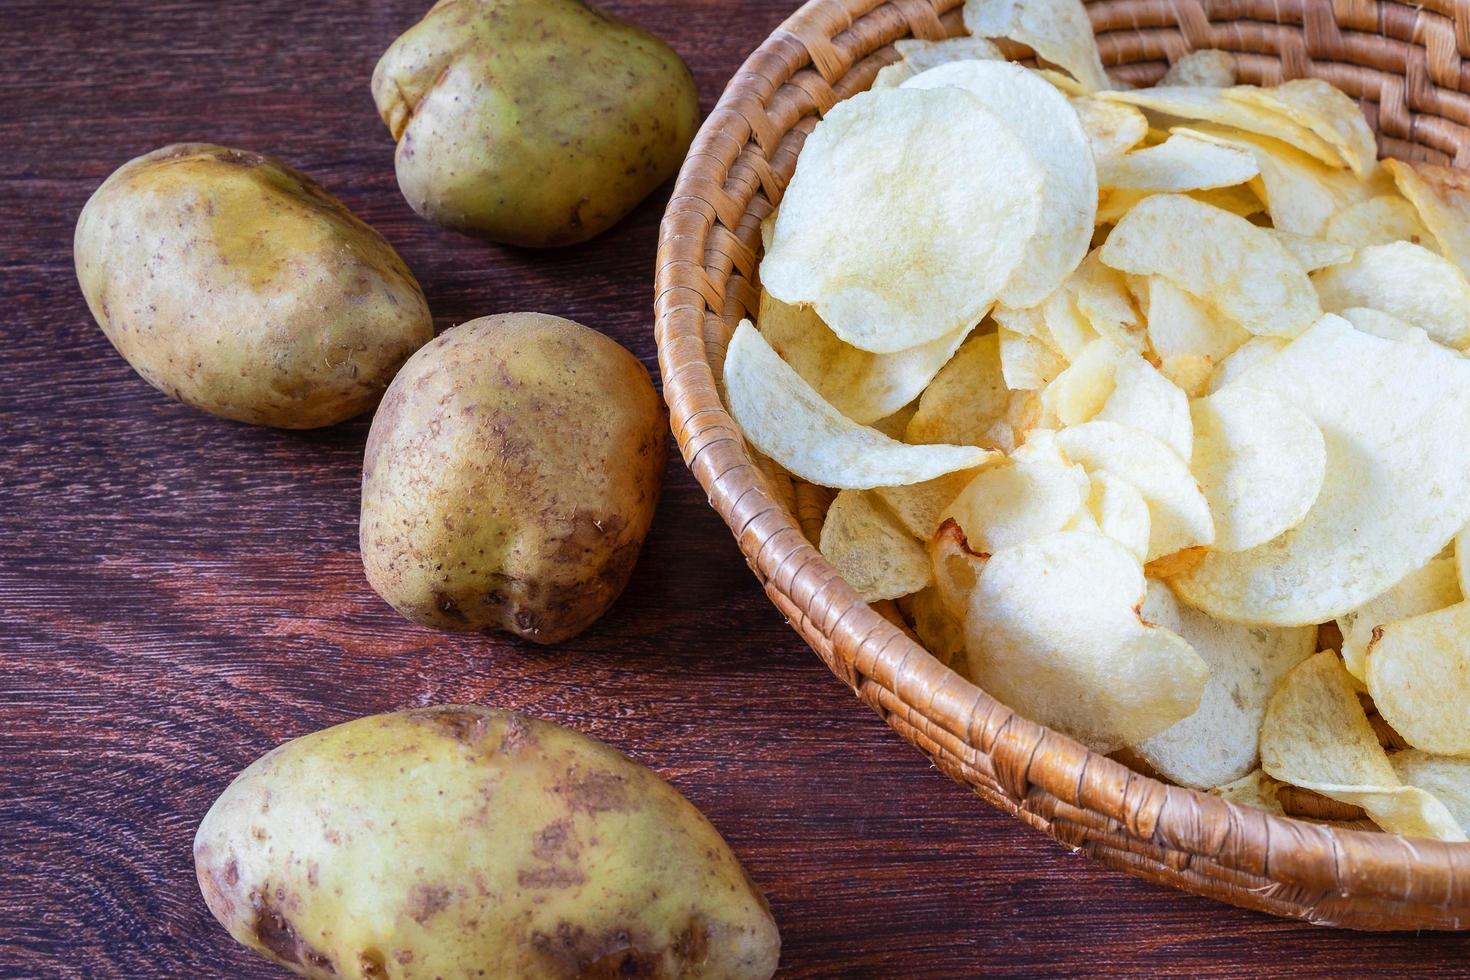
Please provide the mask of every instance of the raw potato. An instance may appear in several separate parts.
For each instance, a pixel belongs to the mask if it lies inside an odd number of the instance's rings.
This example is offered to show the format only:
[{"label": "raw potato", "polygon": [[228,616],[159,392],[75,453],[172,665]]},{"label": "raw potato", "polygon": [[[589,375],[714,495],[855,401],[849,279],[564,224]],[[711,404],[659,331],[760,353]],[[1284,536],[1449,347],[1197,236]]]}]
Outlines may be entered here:
[{"label": "raw potato", "polygon": [[699,117],[697,94],[688,69],[673,50],[658,38],[575,0],[440,0],[419,23],[397,39],[379,61],[371,83],[379,113],[397,142],[396,165],[400,188],[413,208],[430,221],[497,241],[538,248],[582,242],[607,230],[677,170],[693,137]]},{"label": "raw potato", "polygon": [[667,435],[663,406],[641,362],[611,340],[571,321],[541,314],[519,313],[477,319],[448,331],[409,360],[384,398],[368,438],[363,476],[361,549],[368,578],[378,592],[407,618],[428,625],[457,630],[503,629],[538,643],[552,644],[581,632],[602,615],[621,592],[631,573],[655,510],[663,471]]},{"label": "raw potato", "polygon": [[307,176],[265,156],[208,144],[175,144],[128,162],[105,181],[84,208],[75,231],[75,260],[78,279],[92,313],[112,344],[145,380],[171,397],[213,414],[244,422],[288,428],[312,428],[339,423],[372,407],[405,359],[434,336],[431,316],[417,281],[388,243]]},{"label": "raw potato", "polygon": [[199,828],[194,845],[196,876],[208,906],[236,940],[303,976],[314,978],[562,977],[587,976],[766,978],[776,969],[781,941],[766,903],[716,829],[680,794],[656,775],[601,742],[551,724],[476,705],[446,705],[363,718],[288,742],[249,766],[216,801]]}]

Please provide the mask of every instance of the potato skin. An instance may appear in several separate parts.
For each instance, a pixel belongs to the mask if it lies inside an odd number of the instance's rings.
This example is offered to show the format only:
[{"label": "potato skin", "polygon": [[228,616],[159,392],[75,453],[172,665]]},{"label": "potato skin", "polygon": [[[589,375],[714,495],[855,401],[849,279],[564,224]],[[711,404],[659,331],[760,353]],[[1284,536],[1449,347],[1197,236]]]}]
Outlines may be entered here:
[{"label": "potato skin", "polygon": [[607,230],[678,169],[699,122],[698,99],[690,73],[677,54],[661,40],[575,0],[440,0],[425,18],[393,43],[377,65],[371,87],[380,114],[397,142],[396,163],[400,188],[416,212],[441,225],[509,244],[545,248],[581,242]]},{"label": "potato skin", "polygon": [[288,742],[251,764],[220,796],[200,825],[194,844],[196,877],[209,908],[235,939],[301,975],[314,978],[603,977],[765,978],[775,971],[781,942],[765,901],[714,826],[660,777],[600,742],[551,724],[475,705],[446,705],[363,718]]},{"label": "potato skin", "polygon": [[216,415],[244,422],[287,428],[315,428],[358,416],[375,403],[404,359],[433,337],[432,319],[419,284],[389,244],[307,176],[262,155],[208,144],[176,144],[127,162],[104,182],[86,205],[77,224],[74,251],[78,279],[91,311],[110,341],[144,379],[167,395]]},{"label": "potato skin", "polygon": [[377,592],[407,618],[426,625],[462,631],[504,630],[541,644],[557,643],[586,629],[608,609],[628,581],[656,509],[668,441],[665,410],[642,363],[612,340],[572,321],[532,312],[483,317],[451,329],[411,357],[390,387],[374,418],[365,454],[359,543],[367,577]]}]

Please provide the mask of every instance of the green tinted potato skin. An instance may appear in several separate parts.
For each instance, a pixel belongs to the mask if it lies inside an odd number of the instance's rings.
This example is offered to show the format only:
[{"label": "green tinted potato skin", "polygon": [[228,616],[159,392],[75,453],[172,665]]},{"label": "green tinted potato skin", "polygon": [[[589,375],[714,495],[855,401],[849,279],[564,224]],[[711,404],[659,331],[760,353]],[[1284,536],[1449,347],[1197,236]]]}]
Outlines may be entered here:
[{"label": "green tinted potato skin", "polygon": [[312,428],[341,422],[373,406],[404,359],[433,337],[432,320],[419,284],[388,243],[308,177],[265,156],[206,144],[177,144],[125,163],[95,192],[78,221],[74,252],[78,279],[92,313],[113,345],[150,384],[176,399],[224,418],[286,428]]},{"label": "green tinted potato skin", "polygon": [[197,879],[209,908],[235,939],[304,976],[319,978],[598,977],[768,978],[777,964],[780,937],[763,898],[715,828],[671,786],[605,744],[550,724],[478,706],[441,706],[364,718],[288,742],[249,766],[214,804],[198,830],[194,848]]},{"label": "green tinted potato skin", "polygon": [[509,244],[545,248],[584,241],[608,229],[678,169],[699,122],[697,93],[687,67],[663,41],[574,0],[441,0],[420,22],[392,44],[376,68],[371,86],[380,114],[397,141],[396,164],[400,188],[417,213],[442,225]]},{"label": "green tinted potato skin", "polygon": [[602,334],[559,317],[522,313],[480,318],[449,330],[412,357],[389,388],[373,422],[365,453],[360,542],[367,577],[378,593],[406,617],[426,625],[463,631],[504,630],[539,643],[554,643],[581,632],[603,614],[625,587],[652,519],[660,490],[667,443],[666,413],[646,370],[634,356]]}]

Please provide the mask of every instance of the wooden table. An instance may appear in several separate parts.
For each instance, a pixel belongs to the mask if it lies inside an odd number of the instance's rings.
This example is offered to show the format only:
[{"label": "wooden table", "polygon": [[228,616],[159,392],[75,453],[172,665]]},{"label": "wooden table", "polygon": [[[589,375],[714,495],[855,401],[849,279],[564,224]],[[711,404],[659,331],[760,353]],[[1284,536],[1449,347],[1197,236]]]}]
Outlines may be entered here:
[{"label": "wooden table", "polygon": [[[772,900],[791,976],[1139,973],[1431,974],[1467,970],[1470,936],[1356,936],[1268,918],[1138,882],[1087,862],[963,793],[906,746],[835,681],[771,609],[703,495],[674,453],[659,518],[629,591],[606,620],[576,641],[548,651],[504,640],[436,634],[401,621],[365,583],[356,549],[358,489],[366,419],[315,434],[275,432],[215,420],[167,400],[132,373],[91,321],[74,281],[70,245],[75,218],[93,188],[122,161],[172,140],[210,140],[276,154],[314,175],[397,245],[424,285],[440,329],[484,313],[529,309],[572,317],[614,336],[653,366],[651,267],[664,191],[606,237],[583,248],[540,254],[486,246],[418,221],[396,190],[390,141],[374,113],[367,82],[380,51],[423,12],[428,0],[0,0],[0,265],[0,948],[0,977],[275,977],[283,974],[234,944],[208,914],[193,880],[190,845],[198,820],[237,771],[279,741],[364,714],[435,702],[478,701],[534,713],[605,739],[661,772],[710,816]],[[739,63],[787,14],[794,0],[624,0],[607,6],[664,34],[693,67],[707,109]]]}]

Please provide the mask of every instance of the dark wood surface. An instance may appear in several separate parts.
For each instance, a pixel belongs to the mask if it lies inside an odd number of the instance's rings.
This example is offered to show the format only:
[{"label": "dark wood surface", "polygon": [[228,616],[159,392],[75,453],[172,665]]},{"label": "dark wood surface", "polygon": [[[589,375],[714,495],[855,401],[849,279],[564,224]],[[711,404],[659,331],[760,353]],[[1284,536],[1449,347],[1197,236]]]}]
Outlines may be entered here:
[{"label": "dark wood surface", "polygon": [[[422,281],[440,329],[481,314],[530,308],[575,318],[612,335],[652,365],[651,286],[656,227],[666,190],[607,236],[585,247],[542,255],[486,246],[419,222],[396,191],[390,141],[376,118],[366,83],[379,53],[429,5],[420,0],[0,0],[0,657],[0,975],[7,977],[282,977],[234,943],[207,913],[194,884],[189,846],[198,820],[237,771],[279,741],[367,713],[451,700],[479,701],[533,713],[603,738],[662,773],[710,816],[768,895],[784,935],[784,970],[794,976],[1138,973],[1464,975],[1470,936],[1352,935],[1269,918],[1138,882],[1087,862],[964,794],[900,741],[831,677],[767,604],[727,533],[674,453],[658,521],[626,597],[591,633],[552,651],[496,639],[435,634],[403,623],[366,585],[356,550],[358,487],[366,420],[303,435],[216,421],[165,399],[133,374],[92,323],[74,281],[70,242],[76,215],[95,186],[121,162],[169,141],[209,140],[272,153],[313,174],[396,245]],[[787,15],[794,0],[626,0],[606,5],[665,35],[693,67],[707,110],[739,62]]]}]

